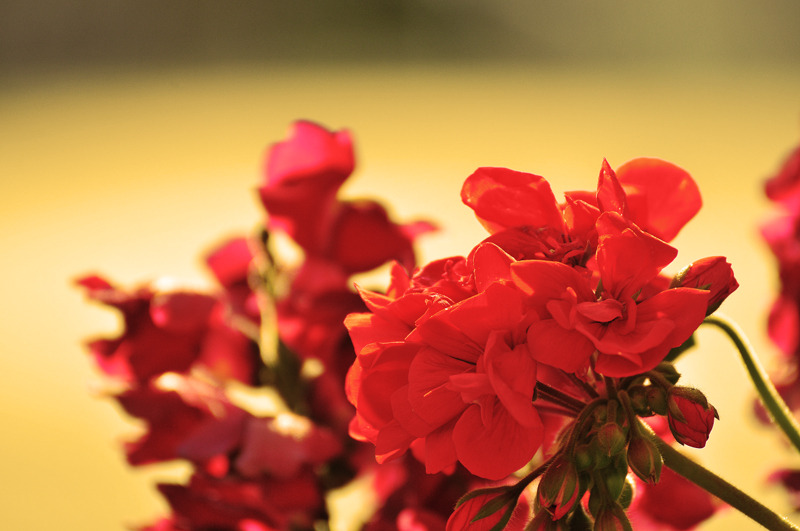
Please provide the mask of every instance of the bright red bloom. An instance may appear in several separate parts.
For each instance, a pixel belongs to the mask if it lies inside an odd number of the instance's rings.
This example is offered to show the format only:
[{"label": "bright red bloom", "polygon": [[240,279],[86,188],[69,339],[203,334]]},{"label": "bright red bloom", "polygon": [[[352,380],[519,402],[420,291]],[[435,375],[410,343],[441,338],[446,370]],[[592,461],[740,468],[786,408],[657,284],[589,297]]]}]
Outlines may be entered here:
[{"label": "bright red bloom", "polygon": [[[525,345],[519,292],[507,283],[511,258],[494,245],[484,244],[475,250],[469,259],[474,287],[467,287],[456,272],[457,261],[443,271],[446,277],[433,276],[434,269],[427,268],[413,277],[427,287],[411,282],[403,295],[394,300],[367,293],[362,296],[374,313],[350,315],[346,321],[359,355],[348,376],[348,394],[358,413],[350,433],[373,441],[380,461],[399,455],[417,440],[425,439],[425,463],[429,472],[444,470],[460,460],[473,474],[492,479],[503,478],[528,462],[542,442],[543,433],[541,421],[531,402],[536,381],[536,366]],[[483,290],[467,298],[462,298],[475,288]],[[455,303],[445,293],[463,299]]]},{"label": "bright red bloom", "polygon": [[[357,413],[351,425],[351,436],[377,443],[378,433],[385,428],[401,433],[393,414],[393,396],[398,390],[407,388],[410,363],[419,347],[405,343],[405,339],[419,322],[454,303],[475,293],[474,281],[470,279],[465,258],[455,257],[436,261],[418,270],[410,277],[397,265],[392,270],[392,280],[386,296],[362,290],[361,295],[371,313],[350,313],[345,321],[358,356],[348,374],[346,389],[348,398],[357,409]],[[380,461],[406,449],[398,447],[385,456],[379,455]]]},{"label": "bright red bloom", "polygon": [[[702,201],[696,184],[686,171],[671,163],[655,158],[639,158],[629,161],[614,172],[605,160],[602,165],[595,194],[587,192],[568,192],[564,204],[559,206],[547,181],[542,176],[500,168],[480,168],[466,179],[461,193],[462,201],[474,211],[479,220],[494,237],[493,241],[517,259],[542,258],[552,260],[576,259],[587,246],[592,250],[596,242],[595,223],[602,212],[613,212],[634,223],[643,230],[665,241],[671,241],[683,226],[699,211]],[[544,245],[549,251],[539,256]],[[526,243],[532,247],[526,251],[523,247]]]},{"label": "bright red bloom", "polygon": [[708,439],[715,420],[718,416],[716,409],[708,403],[704,395],[695,389],[675,386],[671,388],[668,394],[668,420],[670,429],[676,441],[682,444],[697,448],[704,447]]},{"label": "bright red bloom", "polygon": [[561,263],[534,260],[517,262],[511,268],[515,282],[528,297],[524,303],[540,318],[528,328],[528,345],[535,359],[569,372],[574,372],[585,367],[595,350],[599,353],[594,369],[602,374],[615,377],[629,376],[652,369],[674,348],[688,339],[704,318],[708,296],[708,291],[684,288],[663,290],[639,299],[647,286],[674,257],[676,250],[626,221],[618,213],[606,212],[599,217],[597,223],[598,239],[597,262],[602,290],[599,301],[595,294],[590,273]]}]

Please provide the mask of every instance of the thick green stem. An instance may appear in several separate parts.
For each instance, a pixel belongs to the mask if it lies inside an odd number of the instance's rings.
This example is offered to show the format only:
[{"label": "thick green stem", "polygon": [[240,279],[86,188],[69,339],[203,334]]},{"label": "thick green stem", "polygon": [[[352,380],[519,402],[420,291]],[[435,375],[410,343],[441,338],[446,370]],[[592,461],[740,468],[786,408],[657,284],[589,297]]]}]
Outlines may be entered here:
[{"label": "thick green stem", "polygon": [[660,451],[664,461],[664,465],[727,503],[767,529],[773,531],[796,531],[800,529],[783,517],[777,514],[739,489],[682,454],[654,434],[653,439]]},{"label": "thick green stem", "polygon": [[763,404],[775,422],[786,435],[795,448],[800,452],[800,426],[780,396],[760,363],[747,339],[734,323],[728,319],[717,315],[706,317],[704,323],[715,325],[725,332],[733,342],[738,350]]}]

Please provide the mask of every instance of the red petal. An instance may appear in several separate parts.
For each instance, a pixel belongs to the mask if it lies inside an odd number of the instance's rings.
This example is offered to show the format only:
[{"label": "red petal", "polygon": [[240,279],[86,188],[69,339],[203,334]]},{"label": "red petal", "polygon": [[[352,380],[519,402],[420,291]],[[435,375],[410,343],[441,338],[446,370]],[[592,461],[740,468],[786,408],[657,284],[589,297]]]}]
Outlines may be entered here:
[{"label": "red petal", "polygon": [[505,228],[525,226],[532,227],[550,227],[563,228],[563,220],[557,203],[548,182],[541,176],[503,168],[481,167],[466,179],[461,192],[462,201],[475,211],[476,215],[481,222],[492,233]]},{"label": "red petal", "polygon": [[616,175],[604,158],[602,165],[598,181],[597,194],[597,203],[601,211],[608,211],[615,212],[627,218],[627,205],[625,192],[620,184]]},{"label": "red petal", "polygon": [[578,331],[565,329],[552,319],[532,322],[528,330],[527,343],[534,360],[568,372],[575,372],[586,367],[595,348],[591,341]]},{"label": "red petal", "polygon": [[640,290],[677,256],[677,250],[661,240],[643,232],[617,214],[608,212],[601,215],[597,223],[599,238],[597,253],[597,261],[604,289],[618,299],[630,297]]},{"label": "red petal", "polygon": [[637,158],[626,163],[617,169],[617,176],[627,195],[628,216],[644,230],[665,241],[671,241],[685,224],[696,215],[703,204],[698,187],[688,172],[673,164],[656,158]]},{"label": "red petal", "polygon": [[480,406],[472,405],[461,415],[453,431],[453,439],[458,460],[473,474],[492,480],[500,480],[526,465],[532,458],[541,444],[543,436],[542,425],[540,420],[531,427],[524,427],[515,420],[496,399],[490,424],[484,425]]}]

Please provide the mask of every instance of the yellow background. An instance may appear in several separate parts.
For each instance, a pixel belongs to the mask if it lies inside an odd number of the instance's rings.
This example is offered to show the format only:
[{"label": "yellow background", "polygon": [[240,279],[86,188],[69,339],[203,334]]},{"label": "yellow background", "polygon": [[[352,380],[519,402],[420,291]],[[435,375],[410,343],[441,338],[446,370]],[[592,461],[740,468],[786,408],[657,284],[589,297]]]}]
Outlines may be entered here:
[{"label": "yellow background", "polygon": [[[265,146],[282,138],[292,120],[307,117],[334,129],[349,127],[355,136],[358,168],[344,195],[384,197],[400,220],[433,218],[442,230],[420,241],[422,260],[467,253],[485,234],[458,197],[462,180],[480,165],[504,166],[547,176],[556,192],[594,188],[603,156],[615,167],[636,156],[658,156],[683,166],[697,179],[704,197],[704,208],[674,242],[680,251],[672,271],[704,255],[727,255],[742,286],[721,309],[740,323],[770,367],[777,353],[764,338],[765,317],[776,287],[775,267],[758,235],[758,226],[770,213],[761,185],[800,138],[800,71],[794,57],[733,59],[705,51],[699,61],[685,61],[689,48],[667,46],[657,60],[559,62],[478,60],[307,62],[301,60],[128,65],[124,66],[43,64],[31,69],[15,64],[0,79],[0,385],[0,529],[106,531],[149,522],[166,510],[152,486],[158,478],[180,475],[181,469],[131,470],[125,464],[119,442],[137,432],[108,400],[98,396],[99,378],[80,344],[84,338],[116,329],[114,314],[87,304],[70,282],[81,274],[98,271],[126,286],[167,276],[192,285],[208,282],[198,256],[226,235],[252,230],[262,218],[255,195]],[[777,510],[788,511],[788,501],[779,489],[765,486],[766,474],[780,465],[800,466],[800,459],[784,448],[777,434],[756,424],[750,415],[753,393],[733,347],[714,330],[702,329],[699,348],[681,365],[686,383],[701,388],[721,414],[706,448],[692,455]],[[756,529],[755,525],[729,509],[702,529]]]}]

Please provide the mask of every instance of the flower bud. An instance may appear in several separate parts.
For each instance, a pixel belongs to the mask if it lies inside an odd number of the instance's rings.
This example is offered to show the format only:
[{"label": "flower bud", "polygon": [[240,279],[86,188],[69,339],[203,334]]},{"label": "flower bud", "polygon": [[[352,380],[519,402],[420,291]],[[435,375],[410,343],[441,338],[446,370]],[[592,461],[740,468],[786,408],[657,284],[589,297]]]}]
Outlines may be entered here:
[{"label": "flower bud", "polygon": [[635,484],[632,476],[627,476],[623,489],[618,501],[622,508],[627,510],[630,506],[633,500],[635,493]]},{"label": "flower bud", "polygon": [[537,498],[540,505],[553,515],[553,519],[560,519],[574,507],[582,492],[579,474],[577,468],[571,459],[563,455],[554,460],[546,470],[538,486]]},{"label": "flower bud", "polygon": [[448,519],[446,526],[446,531],[487,531],[497,526],[504,527],[509,530],[513,529],[521,530],[527,518],[529,508],[527,503],[512,486],[502,486],[474,490],[467,493],[457,502],[455,510]]},{"label": "flower bud", "polygon": [[624,449],[627,442],[627,437],[625,432],[621,426],[615,423],[608,422],[599,429],[595,435],[599,448],[608,456],[612,456],[617,454]]},{"label": "flower bud", "polygon": [[649,386],[646,397],[649,406],[655,414],[663,415],[667,414],[667,395],[663,388],[655,386]]},{"label": "flower bud", "polygon": [[705,396],[697,389],[676,386],[670,389],[667,404],[667,413],[669,428],[678,443],[697,448],[701,448],[705,446],[714,423],[715,418],[720,418],[715,408],[709,404]]},{"label": "flower bud", "polygon": [[665,379],[674,385],[680,380],[681,374],[678,372],[673,363],[669,362],[661,362],[654,370],[661,374]]},{"label": "flower bud", "polygon": [[594,531],[632,531],[632,526],[621,506],[614,504],[603,508],[600,512],[595,521],[594,527]]},{"label": "flower bud", "polygon": [[704,258],[696,261],[686,267],[673,278],[670,287],[686,287],[698,289],[709,290],[710,294],[706,315],[713,313],[727,297],[737,289],[739,285],[735,278],[731,267],[725,257],[717,256]]},{"label": "flower bud", "polygon": [[588,470],[594,463],[591,447],[585,443],[581,445],[577,446],[574,452],[573,462],[575,463],[577,470],[581,471]]},{"label": "flower bud", "polygon": [[615,458],[611,466],[605,469],[601,472],[608,496],[610,500],[615,501],[619,499],[624,489],[628,473],[628,464],[624,452]]},{"label": "flower bud", "polygon": [[628,451],[627,455],[628,465],[635,474],[645,482],[651,485],[657,483],[660,477],[663,460],[660,452],[656,446],[649,438],[639,435],[632,437],[628,447]]},{"label": "flower bud", "polygon": [[524,531],[568,531],[569,529],[566,518],[554,520],[548,511],[539,511],[531,521],[525,526]]},{"label": "flower bud", "polygon": [[630,398],[631,406],[636,414],[640,416],[651,416],[653,412],[647,402],[647,395],[648,387],[643,385],[636,385],[629,388],[627,392]]}]

